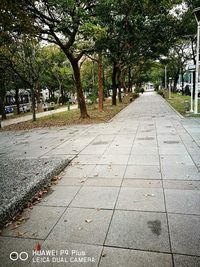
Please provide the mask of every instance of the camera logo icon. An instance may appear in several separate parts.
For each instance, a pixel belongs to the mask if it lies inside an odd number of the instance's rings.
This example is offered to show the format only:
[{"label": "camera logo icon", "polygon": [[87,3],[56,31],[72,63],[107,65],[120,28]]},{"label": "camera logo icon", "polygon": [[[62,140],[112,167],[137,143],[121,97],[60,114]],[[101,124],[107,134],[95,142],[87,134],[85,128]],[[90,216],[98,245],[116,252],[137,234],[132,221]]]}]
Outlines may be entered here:
[{"label": "camera logo icon", "polygon": [[11,251],[9,258],[10,256],[10,260],[15,261],[19,260],[18,259],[22,261],[26,261],[28,258],[28,253],[26,252],[21,252],[19,253],[15,251],[13,251],[12,253]]}]

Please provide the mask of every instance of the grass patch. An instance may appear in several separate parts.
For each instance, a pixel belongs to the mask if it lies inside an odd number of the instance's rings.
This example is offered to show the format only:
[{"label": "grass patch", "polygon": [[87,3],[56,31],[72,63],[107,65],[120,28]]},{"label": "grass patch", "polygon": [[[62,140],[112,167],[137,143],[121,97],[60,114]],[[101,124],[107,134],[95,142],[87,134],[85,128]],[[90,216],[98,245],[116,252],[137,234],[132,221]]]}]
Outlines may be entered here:
[{"label": "grass patch", "polygon": [[[190,104],[190,96],[186,96],[179,93],[172,93],[171,95],[171,99],[167,99],[166,97],[166,99],[171,105],[174,108],[181,114],[185,116],[187,115],[188,116],[193,116],[191,117],[195,116],[199,117],[200,115],[195,115],[191,113],[189,115],[186,111],[186,106],[185,101],[189,102],[189,106]],[[200,110],[200,102],[199,100],[198,107],[199,112]]]},{"label": "grass patch", "polygon": [[34,128],[56,127],[67,126],[65,125],[90,124],[106,122],[107,122],[128,105],[130,101],[130,97],[126,95],[123,99],[123,103],[118,103],[117,106],[112,106],[111,103],[111,99],[105,101],[104,104],[104,108],[103,112],[99,112],[98,108],[98,104],[87,106],[88,113],[90,117],[91,118],[85,119],[80,119],[80,113],[79,109],[54,114],[40,118],[38,118],[35,122],[31,121],[24,122],[7,126],[2,128],[1,130],[3,131],[10,130],[14,131],[23,130],[28,130]]}]

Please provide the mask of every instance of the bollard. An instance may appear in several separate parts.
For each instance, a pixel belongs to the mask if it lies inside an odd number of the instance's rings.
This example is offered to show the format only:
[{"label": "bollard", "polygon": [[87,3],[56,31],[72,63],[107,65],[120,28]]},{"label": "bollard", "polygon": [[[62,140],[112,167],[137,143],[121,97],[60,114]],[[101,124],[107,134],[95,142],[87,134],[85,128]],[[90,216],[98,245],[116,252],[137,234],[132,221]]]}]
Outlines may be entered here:
[{"label": "bollard", "polygon": [[190,110],[190,105],[189,101],[184,101],[184,108],[185,112],[189,112]]},{"label": "bollard", "polygon": [[70,111],[70,101],[67,101],[67,110]]}]

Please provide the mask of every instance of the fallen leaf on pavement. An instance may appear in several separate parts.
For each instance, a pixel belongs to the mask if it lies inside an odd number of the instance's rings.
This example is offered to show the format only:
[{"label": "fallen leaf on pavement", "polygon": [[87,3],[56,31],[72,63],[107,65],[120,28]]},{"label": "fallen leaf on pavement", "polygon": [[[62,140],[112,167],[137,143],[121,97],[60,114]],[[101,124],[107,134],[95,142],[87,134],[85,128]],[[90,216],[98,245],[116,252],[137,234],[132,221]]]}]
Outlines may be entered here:
[{"label": "fallen leaf on pavement", "polygon": [[38,234],[39,233],[35,232],[31,235],[34,236],[38,236]]},{"label": "fallen leaf on pavement", "polygon": [[156,195],[152,194],[146,193],[148,194],[144,194],[145,197],[154,197]]},{"label": "fallen leaf on pavement", "polygon": [[85,222],[90,223],[92,222],[92,219],[86,219]]},{"label": "fallen leaf on pavement", "polygon": [[104,257],[106,257],[108,255],[104,252],[102,252],[101,256]]},{"label": "fallen leaf on pavement", "polygon": [[16,234],[17,237],[23,236],[27,233],[25,232],[23,232],[17,231]]}]

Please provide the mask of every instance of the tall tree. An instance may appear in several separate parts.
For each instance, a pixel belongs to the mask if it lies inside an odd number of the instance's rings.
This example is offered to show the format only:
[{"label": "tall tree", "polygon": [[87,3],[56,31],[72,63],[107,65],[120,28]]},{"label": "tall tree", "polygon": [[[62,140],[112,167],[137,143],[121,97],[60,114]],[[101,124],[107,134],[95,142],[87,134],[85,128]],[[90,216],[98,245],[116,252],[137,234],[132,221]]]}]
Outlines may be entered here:
[{"label": "tall tree", "polygon": [[95,3],[97,1],[89,0],[75,0],[58,0],[40,1],[38,4],[38,1],[32,1],[28,0],[25,5],[22,5],[21,8],[26,11],[28,15],[32,18],[34,18],[37,25],[38,34],[40,35],[41,39],[54,43],[60,47],[65,54],[69,60],[73,69],[76,86],[79,105],[80,108],[81,118],[87,118],[88,116],[84,97],[82,84],[80,74],[80,69],[79,62],[83,55],[91,48],[91,44],[90,37],[92,37],[88,35],[88,22],[92,24],[93,20]]}]

